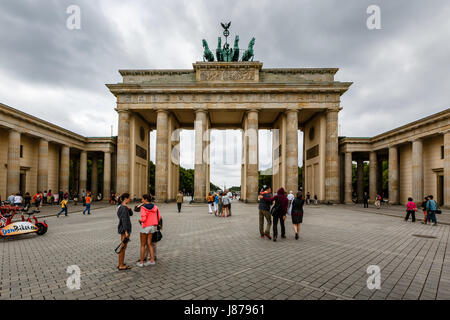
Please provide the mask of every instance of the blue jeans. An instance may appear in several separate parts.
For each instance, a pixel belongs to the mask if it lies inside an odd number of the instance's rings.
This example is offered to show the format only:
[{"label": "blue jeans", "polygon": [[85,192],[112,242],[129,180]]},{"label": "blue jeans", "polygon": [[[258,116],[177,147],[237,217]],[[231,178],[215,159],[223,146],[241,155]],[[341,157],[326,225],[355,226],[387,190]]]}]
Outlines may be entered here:
[{"label": "blue jeans", "polygon": [[83,212],[84,215],[87,210],[88,214],[90,214],[90,208],[91,204],[86,203],[86,207]]},{"label": "blue jeans", "polygon": [[430,221],[434,222],[432,223],[437,223],[436,216],[436,214],[434,210],[431,210],[427,211],[427,222]]},{"label": "blue jeans", "polygon": [[64,212],[66,217],[68,214],[68,210],[66,206],[66,208],[62,208],[61,211],[56,215],[58,216],[62,213]]}]

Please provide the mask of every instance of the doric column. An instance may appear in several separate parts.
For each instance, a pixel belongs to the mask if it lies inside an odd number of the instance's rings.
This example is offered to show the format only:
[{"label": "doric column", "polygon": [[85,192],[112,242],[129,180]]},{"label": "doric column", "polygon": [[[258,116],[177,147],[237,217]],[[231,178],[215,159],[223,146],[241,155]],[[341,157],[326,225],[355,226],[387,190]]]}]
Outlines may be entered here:
[{"label": "doric column", "polygon": [[91,178],[91,190],[92,195],[98,195],[98,159],[96,155],[94,155],[92,159]]},{"label": "doric column", "polygon": [[119,110],[118,138],[117,139],[117,175],[116,173],[117,181],[117,192],[120,194],[127,192],[129,192],[130,184],[130,115],[129,111],[123,110]]},{"label": "doric column", "polygon": [[246,192],[247,190],[246,200],[249,202],[257,202],[258,192],[258,110],[248,110],[247,113],[247,130],[246,134],[248,139],[247,144],[248,149],[247,166],[247,181]]},{"label": "doric column", "polygon": [[9,133],[8,147],[7,164],[7,197],[13,193],[15,194],[19,192],[20,184],[20,153],[21,133],[14,130],[10,130]]},{"label": "doric column", "polygon": [[344,177],[345,181],[344,185],[346,186],[344,188],[345,192],[344,197],[345,203],[350,204],[352,203],[352,153],[350,152],[346,152],[345,155],[345,173]]},{"label": "doric column", "polygon": [[205,142],[204,144],[206,127],[207,127],[207,111],[203,109],[199,109],[195,111],[196,118],[194,123],[195,135],[195,161],[194,184],[194,200],[197,202],[204,202],[206,198],[206,165],[204,155]]},{"label": "doric column", "polygon": [[59,189],[64,193],[69,191],[69,179],[70,157],[70,148],[67,146],[63,145],[61,148],[61,153],[60,174],[60,187]]},{"label": "doric column", "polygon": [[338,109],[331,109],[326,112],[326,130],[325,167],[325,190],[326,200],[335,203],[339,203],[339,184],[338,143]]},{"label": "doric column", "polygon": [[448,208],[450,207],[450,130],[444,133],[444,187],[443,185],[444,189],[443,195],[444,199],[444,206]]},{"label": "doric column", "polygon": [[370,152],[369,159],[369,193],[370,201],[373,202],[376,200],[377,190],[377,176],[378,168],[377,157],[377,153],[375,152]]},{"label": "doric column", "polygon": [[362,158],[361,157],[357,159],[357,193],[358,203],[363,201],[364,187],[364,163]]},{"label": "doric column", "polygon": [[286,113],[286,182],[286,186],[287,192],[292,191],[296,194],[298,190],[298,110],[287,110]]},{"label": "doric column", "polygon": [[106,152],[104,153],[103,172],[103,198],[104,200],[108,200],[110,199],[111,185],[111,154],[110,152]]},{"label": "doric column", "polygon": [[38,161],[37,184],[37,191],[45,192],[43,191],[48,190],[48,145],[49,147],[48,141],[44,139],[40,139],[39,141],[38,154]]},{"label": "doric column", "polygon": [[423,164],[423,141],[419,139],[412,141],[412,197],[415,202],[421,202],[424,197],[424,187]]},{"label": "doric column", "polygon": [[161,110],[157,110],[157,123],[156,146],[156,155],[155,178],[155,195],[157,201],[163,201],[167,200],[168,194],[168,150],[169,146],[168,117],[168,111],[160,109]]},{"label": "doric column", "polygon": [[87,152],[85,151],[81,151],[80,156],[80,170],[79,177],[80,175],[79,182],[79,196],[81,197],[83,191],[86,191],[87,187]]},{"label": "doric column", "polygon": [[389,193],[389,200],[390,204],[399,204],[399,180],[398,157],[398,148],[394,146],[389,148],[389,187],[388,185]]}]

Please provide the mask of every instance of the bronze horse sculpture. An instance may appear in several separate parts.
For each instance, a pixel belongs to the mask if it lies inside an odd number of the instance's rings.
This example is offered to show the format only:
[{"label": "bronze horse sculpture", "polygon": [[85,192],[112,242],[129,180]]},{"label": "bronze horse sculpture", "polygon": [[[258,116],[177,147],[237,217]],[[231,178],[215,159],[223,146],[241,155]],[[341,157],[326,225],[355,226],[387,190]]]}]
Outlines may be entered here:
[{"label": "bronze horse sculpture", "polygon": [[253,37],[250,42],[248,46],[248,48],[244,53],[242,57],[242,61],[249,61],[251,58],[251,61],[253,61],[254,55],[253,47],[255,43],[255,38]]},{"label": "bronze horse sculpture", "polygon": [[204,50],[203,59],[203,61],[213,62],[214,60],[214,56],[210,50],[207,43],[205,39],[202,40]]},{"label": "bronze horse sculpture", "polygon": [[239,41],[239,37],[237,34],[235,37],[234,46],[232,54],[232,61],[239,61],[239,44],[238,46]]}]

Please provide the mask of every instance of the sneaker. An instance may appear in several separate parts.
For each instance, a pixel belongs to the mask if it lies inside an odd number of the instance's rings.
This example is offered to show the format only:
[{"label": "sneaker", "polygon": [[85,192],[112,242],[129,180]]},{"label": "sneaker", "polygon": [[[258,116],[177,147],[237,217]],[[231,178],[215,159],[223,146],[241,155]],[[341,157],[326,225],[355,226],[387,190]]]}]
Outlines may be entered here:
[{"label": "sneaker", "polygon": [[271,237],[270,234],[266,233],[263,235],[266,236],[270,241]]},{"label": "sneaker", "polygon": [[287,237],[285,235],[281,235],[281,238],[285,239]]},{"label": "sneaker", "polygon": [[277,238],[274,237],[273,240],[275,243],[277,240]]},{"label": "sneaker", "polygon": [[433,226],[437,226],[437,223],[434,223]]},{"label": "sneaker", "polygon": [[135,264],[139,267],[144,267],[144,263],[138,262]]},{"label": "sneaker", "polygon": [[264,235],[261,235],[260,238],[263,239],[264,239]]},{"label": "sneaker", "polygon": [[144,267],[145,266],[155,265],[157,263],[154,261],[148,261],[144,263]]}]

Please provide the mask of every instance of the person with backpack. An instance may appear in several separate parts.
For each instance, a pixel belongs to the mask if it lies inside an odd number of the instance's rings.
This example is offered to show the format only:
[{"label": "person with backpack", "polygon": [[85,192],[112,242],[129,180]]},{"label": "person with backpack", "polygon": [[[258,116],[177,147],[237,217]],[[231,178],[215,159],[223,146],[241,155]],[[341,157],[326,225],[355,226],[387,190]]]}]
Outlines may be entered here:
[{"label": "person with backpack", "polygon": [[119,235],[120,233],[121,239],[121,246],[120,251],[118,254],[118,270],[129,270],[133,268],[125,264],[124,261],[125,257],[125,253],[132,229],[132,226],[130,218],[133,214],[133,211],[127,206],[130,201],[130,197],[129,193],[123,193],[120,198],[120,203],[117,209],[117,215],[119,219],[118,230]]},{"label": "person with backpack", "polygon": [[412,222],[415,222],[415,213],[417,210],[417,208],[415,202],[414,203],[413,198],[409,197],[408,199],[407,206],[407,210],[406,208],[407,213],[405,219],[405,221],[408,221],[409,219],[410,214],[412,218]]},{"label": "person with backpack", "polygon": [[377,209],[380,209],[381,205],[381,201],[382,199],[380,194],[377,194],[376,196],[375,205]]},{"label": "person with backpack", "polygon": [[39,208],[41,203],[42,197],[42,195],[40,191],[39,191],[34,195],[33,199],[36,209],[37,212],[39,212]]},{"label": "person with backpack", "polygon": [[209,192],[208,197],[207,195],[206,200],[208,204],[208,210],[209,214],[212,214],[213,212],[213,208],[214,198],[211,192]]},{"label": "person with backpack", "polygon": [[[271,192],[271,187],[265,186],[259,196],[259,203],[258,207],[259,211],[259,226],[260,236],[263,240],[265,236],[270,240],[272,239],[270,235],[270,230],[272,223],[272,218],[270,212],[270,208],[271,202],[265,200],[272,197]],[[264,230],[264,218],[266,221],[266,227]]]},{"label": "person with backpack", "polygon": [[437,208],[437,204],[432,195],[430,195],[426,205],[427,217],[427,221],[431,221],[433,222],[433,226],[436,226],[437,224],[436,214]]},{"label": "person with backpack", "polygon": [[426,207],[428,199],[428,197],[425,197],[423,202],[421,203],[421,207],[424,215],[424,219],[422,223],[421,221],[422,224],[427,224],[427,211]]},{"label": "person with backpack", "polygon": [[[158,208],[155,204],[151,203],[151,196],[145,193],[142,197],[142,202],[140,206],[139,205],[141,217],[139,221],[140,225],[140,238],[141,242],[140,251],[140,261],[136,263],[138,267],[148,266],[151,265],[155,265],[156,255],[156,247],[153,241],[153,234],[158,230],[157,228],[161,221],[161,216]],[[146,254],[146,245],[148,249],[150,254],[150,260],[144,263],[144,259]]]},{"label": "person with backpack", "polygon": [[263,200],[270,203],[275,202],[271,210],[271,214],[273,218],[273,236],[272,240],[275,242],[277,241],[278,231],[278,221],[280,222],[281,230],[281,237],[286,239],[285,232],[285,224],[284,224],[286,217],[289,202],[283,187],[278,189],[277,194],[273,197],[267,198],[263,198]]}]

